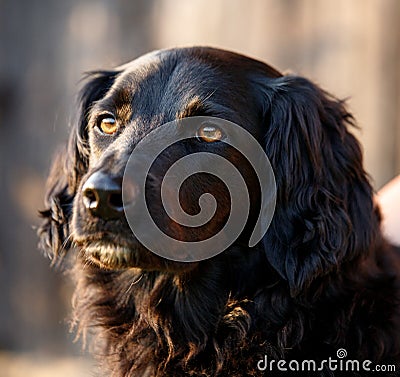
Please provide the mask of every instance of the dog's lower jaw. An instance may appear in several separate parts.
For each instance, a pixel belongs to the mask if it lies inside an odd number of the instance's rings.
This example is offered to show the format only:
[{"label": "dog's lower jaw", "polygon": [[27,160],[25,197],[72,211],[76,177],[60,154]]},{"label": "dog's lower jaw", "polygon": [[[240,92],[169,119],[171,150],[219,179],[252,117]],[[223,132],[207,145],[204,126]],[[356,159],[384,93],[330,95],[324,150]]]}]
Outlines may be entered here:
[{"label": "dog's lower jaw", "polygon": [[81,255],[84,264],[89,262],[91,264],[102,269],[113,271],[119,271],[137,269],[144,271],[154,271],[168,273],[175,275],[179,275],[188,273],[192,271],[198,266],[198,262],[179,262],[171,261],[161,257],[138,245],[129,245],[117,244],[101,241],[93,241],[89,242],[80,242],[76,244],[81,251]]},{"label": "dog's lower jaw", "polygon": [[119,245],[115,245],[99,242],[94,242],[82,248],[84,256],[86,259],[102,268],[111,269],[113,270],[124,269],[135,266],[135,252],[130,248],[125,246]]}]

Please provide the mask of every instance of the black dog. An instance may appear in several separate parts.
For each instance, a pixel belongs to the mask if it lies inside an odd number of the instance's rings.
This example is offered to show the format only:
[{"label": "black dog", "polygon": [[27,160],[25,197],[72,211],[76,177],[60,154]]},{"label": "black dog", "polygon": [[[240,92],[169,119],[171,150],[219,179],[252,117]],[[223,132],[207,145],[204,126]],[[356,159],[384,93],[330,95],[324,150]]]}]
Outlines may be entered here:
[{"label": "black dog", "polygon": [[[308,375],[301,366],[301,360],[314,360],[320,376],[336,375],[341,370],[337,361],[336,370],[324,360],[358,360],[359,372],[343,372],[343,375],[368,375],[363,368],[378,369],[377,364],[388,365],[386,375],[398,375],[400,367],[400,253],[383,239],[380,229],[380,214],[373,202],[373,191],[363,168],[360,145],[350,131],[355,122],[342,103],[306,79],[294,76],[284,76],[265,64],[234,53],[210,48],[185,48],[154,52],[114,70],[91,73],[82,91],[78,119],[67,146],[58,154],[49,177],[44,222],[40,230],[41,246],[58,262],[70,248],[77,255],[76,270],[75,318],[80,332],[95,329],[98,352],[115,376],[251,376],[272,375],[296,369],[295,359],[300,363],[296,375]],[[217,212],[209,224],[196,231],[172,221],[162,209],[159,193],[163,173],[176,160],[195,151],[215,152],[234,163],[244,176],[251,195],[251,208],[244,233],[226,250],[211,259],[190,263],[170,261],[149,251],[134,237],[126,221],[122,200],[122,177],[127,160],[135,145],[149,132],[167,122],[198,115],[213,116],[229,120],[247,129],[265,149],[275,173],[277,192],[275,216],[261,243],[251,248],[246,246],[249,230],[258,214],[261,190],[245,158],[219,139],[219,130],[211,127],[212,137],[193,135],[193,139],[175,146],[154,166],[147,193],[149,209],[158,224],[173,237],[183,239],[204,238],[224,226],[230,207],[225,186],[212,176],[204,174],[187,181],[180,195],[182,207],[189,213],[198,213],[198,199],[203,192],[211,192],[218,200]]]}]

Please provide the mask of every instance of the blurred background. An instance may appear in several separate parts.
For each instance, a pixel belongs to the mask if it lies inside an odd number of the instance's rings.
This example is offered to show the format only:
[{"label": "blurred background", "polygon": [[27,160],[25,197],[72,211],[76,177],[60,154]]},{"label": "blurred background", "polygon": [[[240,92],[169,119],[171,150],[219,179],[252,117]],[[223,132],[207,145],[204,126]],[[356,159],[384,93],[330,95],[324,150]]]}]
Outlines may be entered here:
[{"label": "blurred background", "polygon": [[340,98],[346,98],[361,127],[357,134],[363,144],[366,166],[376,190],[400,172],[400,0],[118,0],[110,1],[0,0],[0,329],[0,376],[53,376],[55,368],[58,375],[90,376],[94,374],[91,362],[81,351],[80,343],[73,343],[74,335],[67,332],[72,287],[67,277],[49,268],[49,262],[38,252],[35,226],[39,223],[36,210],[42,209],[45,180],[56,145],[66,140],[70,115],[74,113],[74,100],[82,73],[88,70],[118,65],[153,49],[196,44],[209,45],[230,49],[261,59],[284,71],[288,70],[310,78]]}]

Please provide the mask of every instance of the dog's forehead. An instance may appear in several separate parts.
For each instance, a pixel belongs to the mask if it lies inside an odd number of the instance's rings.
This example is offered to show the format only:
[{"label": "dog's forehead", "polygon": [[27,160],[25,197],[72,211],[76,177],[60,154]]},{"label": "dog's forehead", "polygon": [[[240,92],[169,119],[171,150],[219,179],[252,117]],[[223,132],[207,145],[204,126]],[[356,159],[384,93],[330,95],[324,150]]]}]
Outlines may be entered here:
[{"label": "dog's forehead", "polygon": [[[187,48],[181,48],[158,50],[143,55],[117,68],[126,75],[138,73],[144,74],[154,72],[161,69],[176,68],[184,68],[191,65],[204,68],[204,73],[206,73],[206,68],[211,69],[218,69],[222,71],[234,73],[237,76],[253,71],[263,72],[266,76],[273,77],[278,77],[282,74],[274,68],[262,62],[241,54],[216,48],[206,47],[189,47]],[[190,73],[189,69],[186,73]]]},{"label": "dog's forehead", "polygon": [[[213,107],[228,109],[228,113],[235,108],[246,108],[252,92],[250,78],[255,72],[259,72],[263,75],[272,76],[280,76],[278,72],[263,63],[245,56],[219,49],[204,47],[193,47],[191,48],[178,48],[151,52],[117,68],[120,73],[105,98],[106,102],[110,101],[118,107],[130,106],[133,110],[132,114],[139,114],[149,116],[162,116],[165,120],[174,118],[176,114],[183,112],[188,105],[196,98],[206,102]],[[216,116],[226,117],[233,121],[239,121],[223,111],[210,111]]]},{"label": "dog's forehead", "polygon": [[165,64],[166,59],[162,59],[162,55],[161,51],[153,51],[137,58],[116,68],[121,74],[119,80],[125,80],[130,77],[145,78],[150,75],[160,70],[163,64]]},{"label": "dog's forehead", "polygon": [[192,57],[187,51],[177,50],[170,50],[166,51],[157,51],[142,56],[116,69],[120,72],[104,99],[106,103],[110,101],[118,107],[127,105],[131,106],[135,113],[149,116],[153,113],[170,113],[171,116],[188,103],[195,97],[207,98],[215,92],[216,84],[216,73],[211,65]]},{"label": "dog's forehead", "polygon": [[151,92],[151,94],[156,101],[162,98],[158,98],[163,94],[164,99],[173,96],[175,101],[183,98],[201,94],[203,90],[207,96],[217,86],[216,77],[217,73],[215,63],[212,59],[208,59],[201,53],[194,54],[192,50],[186,49],[176,49],[174,50],[162,50],[149,53],[138,58],[118,68],[121,72],[113,86],[115,91],[122,90],[145,94]]}]

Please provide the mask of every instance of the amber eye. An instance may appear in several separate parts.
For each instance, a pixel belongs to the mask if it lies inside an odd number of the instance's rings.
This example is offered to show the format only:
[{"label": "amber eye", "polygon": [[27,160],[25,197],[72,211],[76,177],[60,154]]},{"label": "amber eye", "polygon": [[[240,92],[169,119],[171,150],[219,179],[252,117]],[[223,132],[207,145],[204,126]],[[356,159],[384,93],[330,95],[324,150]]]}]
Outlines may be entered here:
[{"label": "amber eye", "polygon": [[110,135],[114,134],[117,131],[118,127],[116,120],[111,114],[106,114],[99,118],[98,123],[98,127],[101,131],[103,133]]},{"label": "amber eye", "polygon": [[209,143],[218,141],[222,139],[224,135],[221,129],[215,125],[208,123],[204,123],[198,130],[196,135],[198,139],[202,141],[209,142]]}]

